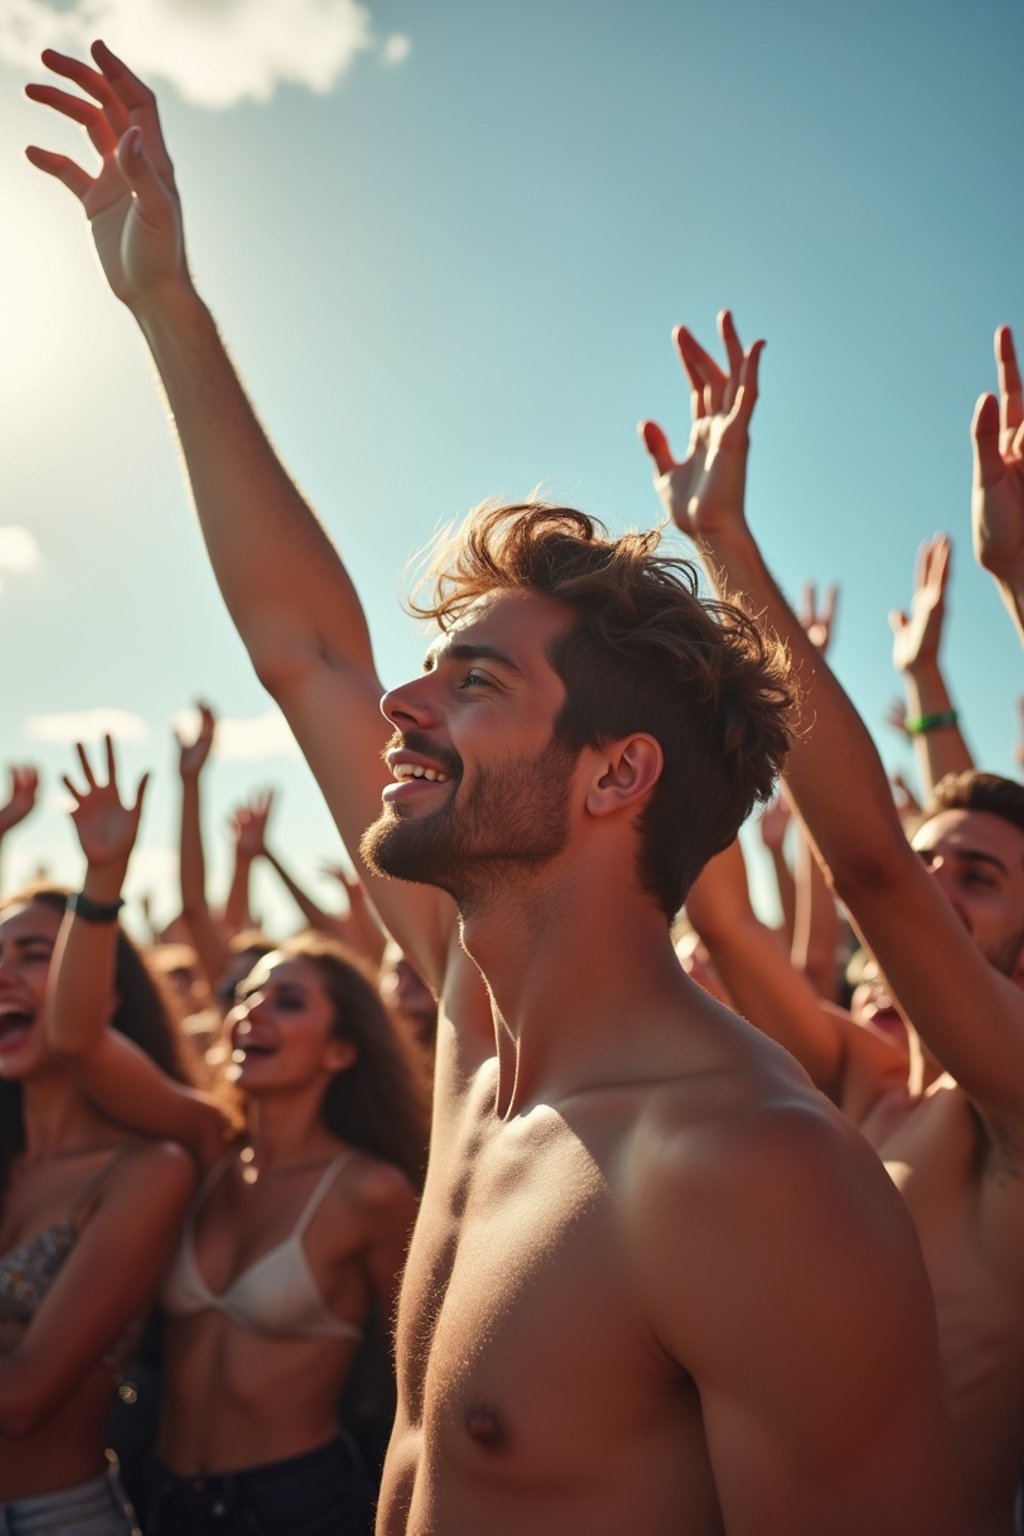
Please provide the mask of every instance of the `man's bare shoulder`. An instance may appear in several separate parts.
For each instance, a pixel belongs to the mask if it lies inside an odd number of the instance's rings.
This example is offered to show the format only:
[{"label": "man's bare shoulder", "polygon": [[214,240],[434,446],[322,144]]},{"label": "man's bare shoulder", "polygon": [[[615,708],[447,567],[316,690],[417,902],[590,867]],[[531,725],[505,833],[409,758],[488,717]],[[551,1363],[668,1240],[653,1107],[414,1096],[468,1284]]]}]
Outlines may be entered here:
[{"label": "man's bare shoulder", "polygon": [[878,1158],[834,1106],[808,1083],[801,1071],[768,1053],[752,1068],[669,1082],[652,1095],[637,1130],[631,1175],[638,1247],[652,1270],[680,1274],[702,1291],[731,1276],[774,1273],[779,1284],[828,1249],[830,1276],[846,1263],[853,1274],[862,1267],[864,1251],[904,1255],[915,1247],[910,1221]]}]

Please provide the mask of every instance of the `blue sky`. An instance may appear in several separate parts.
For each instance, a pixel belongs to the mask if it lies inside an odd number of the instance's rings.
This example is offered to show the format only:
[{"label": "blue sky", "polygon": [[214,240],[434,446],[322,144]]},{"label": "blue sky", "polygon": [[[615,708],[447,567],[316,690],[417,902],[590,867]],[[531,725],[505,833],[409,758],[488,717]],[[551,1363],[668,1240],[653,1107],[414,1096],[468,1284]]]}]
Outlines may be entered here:
[{"label": "blue sky", "polygon": [[[956,542],[945,661],[978,761],[1009,773],[1024,670],[1011,625],[969,552],[970,417],[978,392],[993,386],[992,330],[1006,320],[1024,337],[1024,209],[1016,187],[1024,118],[1019,82],[1024,10],[1006,0],[842,6],[528,0],[514,6],[337,0],[336,28],[362,27],[363,44],[326,90],[259,76],[270,95],[214,107],[194,101],[216,81],[238,97],[256,22],[289,8],[270,0],[207,7],[200,51],[192,0],[139,0],[119,31],[120,0],[105,0],[110,45],[170,63],[156,86],[184,200],[193,269],[275,442],[343,549],[368,607],[385,682],[418,669],[424,637],[398,608],[408,560],[437,526],[489,494],[521,498],[537,485],[625,529],[658,516],[635,423],[651,414],[684,444],[688,399],[668,335],[679,320],[711,339],[717,309],[730,304],[745,338],[768,337],[751,468],[750,517],[785,588],[795,596],[806,576],[843,583],[834,665],[895,767],[911,756],[882,720],[899,684],[891,672],[888,610],[906,605],[919,540],[943,528]],[[137,718],[127,769],[156,769],[134,889],[173,874],[176,802],[169,719],[199,693],[236,721],[268,710],[210,577],[149,363],[130,318],[104,290],[76,204],[21,159],[27,141],[84,152],[75,131],[23,100],[24,0],[0,0],[0,183],[7,253],[0,252],[0,422],[5,488],[0,525],[29,529],[40,550],[36,569],[0,571],[0,628],[8,661],[0,707],[0,761],[38,761],[46,777],[43,811],[8,840],[7,879],[43,860],[70,881],[79,873],[58,790],[70,750],[38,739],[37,717],[116,707]],[[337,850],[332,828],[301,759],[272,752],[250,762],[223,754],[208,770],[208,822],[215,896],[224,885],[228,807],[253,786],[281,787],[272,840],[300,874]],[[312,78],[325,59],[325,34],[293,37],[292,73]],[[72,26],[77,6],[34,4],[33,25]],[[256,902],[271,922],[288,914],[267,877]]]}]

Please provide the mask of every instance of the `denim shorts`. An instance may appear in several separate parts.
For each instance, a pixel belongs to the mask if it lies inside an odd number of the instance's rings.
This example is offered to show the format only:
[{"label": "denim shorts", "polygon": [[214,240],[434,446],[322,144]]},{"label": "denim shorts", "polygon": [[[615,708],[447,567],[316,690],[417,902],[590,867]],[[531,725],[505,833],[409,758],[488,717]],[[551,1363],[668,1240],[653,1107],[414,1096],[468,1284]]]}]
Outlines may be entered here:
[{"label": "denim shorts", "polygon": [[0,1503],[0,1536],[141,1536],[132,1508],[122,1488],[115,1460],[105,1473],[94,1479],[54,1493]]},{"label": "denim shorts", "polygon": [[148,1536],[373,1536],[373,1502],[368,1480],[352,1440],[342,1433],[323,1447],[296,1457],[230,1472],[184,1477],[158,1463],[145,1530]]}]

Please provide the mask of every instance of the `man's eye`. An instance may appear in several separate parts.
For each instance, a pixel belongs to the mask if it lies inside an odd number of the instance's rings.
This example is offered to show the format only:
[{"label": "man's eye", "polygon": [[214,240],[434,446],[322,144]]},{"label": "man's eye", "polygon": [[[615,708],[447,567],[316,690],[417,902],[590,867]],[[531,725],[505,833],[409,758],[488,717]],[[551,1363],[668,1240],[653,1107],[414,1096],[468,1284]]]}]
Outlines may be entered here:
[{"label": "man's eye", "polygon": [[486,687],[490,686],[490,679],[478,672],[474,671],[470,671],[464,676],[459,685],[460,689],[465,689],[475,687]]}]

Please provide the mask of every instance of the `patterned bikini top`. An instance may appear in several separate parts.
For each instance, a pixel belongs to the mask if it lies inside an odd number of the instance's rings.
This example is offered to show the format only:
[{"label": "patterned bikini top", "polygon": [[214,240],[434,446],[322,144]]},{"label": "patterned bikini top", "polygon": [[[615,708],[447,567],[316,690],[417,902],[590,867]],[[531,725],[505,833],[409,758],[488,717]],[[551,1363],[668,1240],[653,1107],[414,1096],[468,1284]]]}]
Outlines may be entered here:
[{"label": "patterned bikini top", "polygon": [[0,1258],[0,1319],[26,1325],[31,1321],[75,1244],[79,1233],[79,1218],[109,1174],[129,1149],[125,1144],[94,1176],[75,1200],[66,1218],[42,1230]]}]

